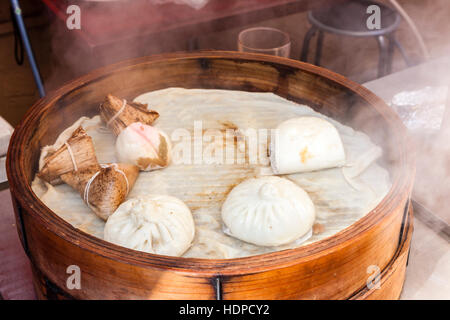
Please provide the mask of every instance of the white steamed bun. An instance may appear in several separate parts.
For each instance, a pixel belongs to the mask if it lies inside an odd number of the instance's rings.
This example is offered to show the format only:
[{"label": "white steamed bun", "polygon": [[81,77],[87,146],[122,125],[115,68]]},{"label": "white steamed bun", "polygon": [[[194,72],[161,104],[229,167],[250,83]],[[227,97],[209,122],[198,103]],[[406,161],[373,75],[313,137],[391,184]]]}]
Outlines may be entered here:
[{"label": "white steamed bun", "polygon": [[277,127],[278,131],[270,145],[270,158],[272,170],[276,174],[286,174],[311,171],[341,166],[345,165],[345,154],[343,145],[337,129],[331,123],[324,119],[310,116],[295,118],[283,122]]},{"label": "white steamed bun", "polygon": [[236,186],[228,195],[222,207],[222,218],[226,227],[225,232],[234,237],[247,242],[262,246],[276,246],[292,242],[306,235],[310,232],[315,219],[315,209],[313,203],[306,192],[296,184],[286,179],[274,176],[249,179]]},{"label": "white steamed bun", "polygon": [[174,197],[165,195],[147,195],[144,197],[132,198],[121,204],[117,210],[108,218],[104,230],[104,239],[115,244],[123,246],[132,249],[157,254],[173,256],[181,256],[190,246],[193,240],[195,231],[195,227],[192,215],[188,207],[180,200]]}]

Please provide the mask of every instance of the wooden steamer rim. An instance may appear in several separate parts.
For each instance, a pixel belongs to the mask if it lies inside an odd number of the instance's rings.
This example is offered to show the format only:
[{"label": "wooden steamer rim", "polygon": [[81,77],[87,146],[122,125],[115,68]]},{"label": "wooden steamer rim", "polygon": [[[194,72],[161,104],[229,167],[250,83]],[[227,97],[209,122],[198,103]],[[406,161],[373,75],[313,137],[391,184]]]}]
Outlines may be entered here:
[{"label": "wooden steamer rim", "polygon": [[[156,268],[185,273],[203,274],[205,276],[217,277],[250,274],[279,269],[314,260],[346,247],[352,242],[356,241],[391,214],[400,205],[407,207],[414,179],[415,163],[407,130],[396,114],[379,98],[367,89],[338,74],[313,65],[285,58],[258,54],[218,51],[206,51],[195,53],[173,53],[135,59],[121,62],[101,68],[63,86],[35,103],[30,109],[15,130],[10,143],[7,160],[7,172],[11,193],[15,199],[19,212],[24,212],[55,235],[75,246],[106,258],[144,268]],[[188,60],[197,62],[207,69],[210,62],[228,60],[239,63],[256,63],[273,67],[279,72],[288,69],[311,74],[346,88],[353,94],[358,96],[377,111],[391,128],[395,128],[395,135],[391,137],[398,148],[398,163],[392,179],[392,187],[382,201],[371,211],[352,225],[332,236],[302,247],[248,257],[231,259],[205,259],[172,257],[146,253],[132,250],[112,244],[76,229],[54,213],[41,202],[33,192],[26,171],[27,161],[26,148],[41,120],[43,114],[54,106],[58,100],[69,95],[78,89],[89,85],[99,79],[117,73],[125,73],[140,66],[150,66],[162,63],[175,63]],[[23,244],[26,251],[28,247],[25,230],[21,231]],[[284,81],[282,74],[278,79]],[[23,229],[23,224],[17,227]]]}]

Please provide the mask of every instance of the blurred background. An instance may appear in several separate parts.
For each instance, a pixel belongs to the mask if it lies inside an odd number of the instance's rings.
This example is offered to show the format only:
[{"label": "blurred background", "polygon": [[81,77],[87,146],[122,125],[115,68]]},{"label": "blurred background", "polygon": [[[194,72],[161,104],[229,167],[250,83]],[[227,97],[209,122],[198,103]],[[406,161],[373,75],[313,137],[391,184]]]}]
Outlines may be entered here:
[{"label": "blurred background", "polygon": [[[165,1],[143,0],[119,1],[20,0],[25,24],[46,91],[53,90],[65,82],[101,66],[129,58],[159,53],[203,49],[237,50],[237,36],[241,30],[255,26],[264,26],[277,28],[289,34],[291,39],[290,58],[299,60],[305,36],[311,25],[307,18],[308,10],[315,10],[346,2],[338,0],[298,0],[294,1],[278,0],[219,0]],[[15,55],[20,57],[20,43],[15,36],[11,15],[9,1],[0,1],[0,8],[0,83],[1,115],[15,127],[25,112],[39,97],[26,54],[23,65],[16,64]],[[348,37],[326,33],[323,44],[321,65],[361,83],[377,78],[379,50],[377,41],[369,37]],[[450,3],[446,0],[397,0],[415,23],[423,38],[431,59],[441,57],[450,51],[450,25],[447,20],[450,15]],[[424,59],[416,38],[407,23],[402,20],[395,34],[412,64],[420,63]],[[65,24],[69,15],[65,11],[70,4],[77,4],[81,10],[81,30],[69,30]],[[398,49],[394,51],[391,72],[396,72],[408,67]],[[316,39],[312,38],[309,49],[309,62],[314,62]],[[388,5],[390,1],[379,1]]]}]

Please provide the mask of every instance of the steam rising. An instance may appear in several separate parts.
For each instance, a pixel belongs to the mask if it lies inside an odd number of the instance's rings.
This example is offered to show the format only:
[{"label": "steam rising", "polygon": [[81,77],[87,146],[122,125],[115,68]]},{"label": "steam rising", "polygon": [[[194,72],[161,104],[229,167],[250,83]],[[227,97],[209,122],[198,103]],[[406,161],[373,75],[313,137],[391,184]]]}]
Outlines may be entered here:
[{"label": "steam rising", "polygon": [[[221,31],[226,27],[218,25],[214,28],[218,32],[208,34],[200,27],[196,30],[190,30],[189,34],[196,33],[200,35],[197,39],[189,39],[184,29],[180,28],[164,37],[157,34],[149,36],[149,23],[138,23],[137,16],[147,15],[149,20],[157,20],[162,18],[153,3],[166,1],[160,0],[152,1],[140,1],[140,10],[133,9],[129,1],[103,1],[80,5],[82,17],[81,31],[67,29],[65,25],[59,21],[55,21],[52,26],[52,48],[55,59],[53,63],[65,72],[52,72],[45,82],[49,89],[55,89],[65,82],[95,69],[121,60],[165,52],[184,51],[190,48],[209,49],[236,50],[237,35],[242,29],[261,25],[278,28],[289,33],[292,40],[291,58],[298,59],[305,33],[309,27],[305,13],[298,13],[280,18],[259,22],[254,18],[250,19],[244,15],[236,23],[237,27]],[[424,204],[434,211],[444,212],[444,220],[450,223],[450,213],[441,207],[448,197],[445,187],[450,184],[450,168],[447,160],[450,150],[447,143],[450,132],[450,120],[444,120],[441,130],[428,137],[424,147],[418,147],[418,175],[420,180],[416,187],[416,194]],[[364,82],[375,78],[378,61],[378,48],[375,40],[346,38],[326,34],[322,62],[323,66],[360,82]],[[399,3],[415,23],[427,46],[431,60],[447,54],[450,47],[450,31],[447,21],[450,11],[450,6],[446,0],[420,1],[400,0]],[[404,20],[396,36],[405,48],[408,55],[414,62],[423,62],[422,46]],[[422,70],[423,78],[408,80],[419,85],[409,90],[417,90],[426,86],[449,85],[448,70]],[[179,18],[181,10],[196,10],[200,14],[210,7],[206,0],[177,0],[177,2],[189,2],[195,8],[189,8],[184,5],[170,4],[174,9],[174,19]],[[104,42],[95,48],[90,46],[96,38],[96,34],[90,34],[86,37],[88,26],[95,26],[99,36],[101,30],[113,30],[109,38],[116,42]],[[130,23],[135,36],[128,38],[121,35],[124,20]],[[394,57],[394,72],[403,70],[406,66],[397,51]],[[314,54],[314,40],[310,55]],[[384,0],[388,6],[392,1]],[[169,4],[161,4],[162,8]]]}]

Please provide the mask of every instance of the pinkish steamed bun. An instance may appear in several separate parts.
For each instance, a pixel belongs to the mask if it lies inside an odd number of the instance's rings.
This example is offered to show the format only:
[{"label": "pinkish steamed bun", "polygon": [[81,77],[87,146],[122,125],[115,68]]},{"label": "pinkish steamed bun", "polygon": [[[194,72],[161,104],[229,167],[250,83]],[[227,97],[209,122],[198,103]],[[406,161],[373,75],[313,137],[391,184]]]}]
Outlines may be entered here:
[{"label": "pinkish steamed bun", "polygon": [[158,129],[149,125],[145,125],[139,122],[135,122],[124,129],[117,138],[116,143],[116,153],[119,161],[125,163],[137,165],[141,170],[148,171],[163,168],[169,165],[171,158],[171,146],[169,138],[165,133]]}]

